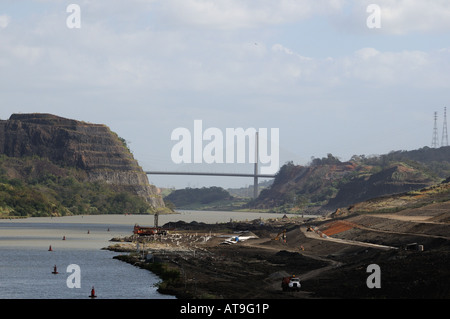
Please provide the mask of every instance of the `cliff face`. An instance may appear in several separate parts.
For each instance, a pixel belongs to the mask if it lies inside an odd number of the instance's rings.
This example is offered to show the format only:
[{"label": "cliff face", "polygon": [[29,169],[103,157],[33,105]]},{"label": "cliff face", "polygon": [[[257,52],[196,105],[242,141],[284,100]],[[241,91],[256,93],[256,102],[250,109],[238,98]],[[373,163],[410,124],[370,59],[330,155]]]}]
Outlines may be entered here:
[{"label": "cliff face", "polygon": [[35,156],[48,159],[55,164],[66,167],[74,167],[85,171],[88,182],[105,182],[120,191],[127,191],[137,194],[143,198],[155,209],[164,207],[164,203],[155,186],[149,184],[147,176],[119,137],[104,125],[87,123],[64,118],[49,114],[13,114],[8,121],[0,121],[0,153],[10,157],[26,157]]}]

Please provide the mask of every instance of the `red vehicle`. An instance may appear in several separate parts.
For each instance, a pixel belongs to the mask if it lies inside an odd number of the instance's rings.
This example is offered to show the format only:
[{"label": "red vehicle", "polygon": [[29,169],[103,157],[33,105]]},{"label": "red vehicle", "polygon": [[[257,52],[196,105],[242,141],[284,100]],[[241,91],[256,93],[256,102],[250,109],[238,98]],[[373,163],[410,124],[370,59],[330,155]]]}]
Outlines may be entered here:
[{"label": "red vehicle", "polygon": [[165,235],[167,234],[166,230],[163,229],[159,227],[142,227],[136,224],[134,227],[133,233],[140,236],[156,235],[157,234]]}]

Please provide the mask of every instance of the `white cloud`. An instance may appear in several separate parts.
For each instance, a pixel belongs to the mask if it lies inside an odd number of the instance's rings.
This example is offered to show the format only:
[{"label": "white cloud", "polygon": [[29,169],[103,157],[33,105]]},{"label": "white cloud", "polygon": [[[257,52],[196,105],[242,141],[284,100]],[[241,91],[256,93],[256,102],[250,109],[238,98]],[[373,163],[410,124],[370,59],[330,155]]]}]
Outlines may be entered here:
[{"label": "white cloud", "polygon": [[190,26],[223,30],[234,30],[256,28],[299,22],[308,19],[321,16],[327,17],[348,31],[361,30],[365,32],[372,31],[367,28],[366,21],[369,15],[366,10],[369,5],[375,3],[381,7],[381,33],[394,34],[404,34],[416,32],[450,31],[450,0],[435,0],[431,1],[415,0],[326,0],[319,1],[313,0],[261,0],[257,1],[247,0],[165,0],[164,2],[150,1],[156,11],[171,23],[180,24],[185,27]]},{"label": "white cloud", "polygon": [[6,28],[9,24],[11,20],[11,18],[7,15],[3,14],[5,15],[0,15],[0,29],[2,29]]},{"label": "white cloud", "polygon": [[346,70],[346,75],[348,79],[360,80],[364,82],[380,87],[401,86],[407,86],[418,89],[447,87],[450,88],[449,81],[450,64],[448,63],[450,54],[444,50],[426,52],[415,50],[407,50],[396,52],[381,52],[372,48],[364,48],[359,50],[352,56],[345,58]]},{"label": "white cloud", "polygon": [[369,47],[357,50],[352,54],[341,57],[337,56],[324,58],[302,56],[293,50],[280,44],[274,44],[271,51],[266,52],[265,63],[265,69],[268,75],[262,73],[259,84],[263,87],[269,87],[273,90],[278,89],[278,93],[283,92],[287,93],[291,90],[302,92],[305,86],[309,91],[313,85],[318,92],[325,92],[331,88],[340,87],[351,92],[356,87],[370,87],[380,89],[390,89],[398,87],[408,87],[421,90],[444,88],[450,88],[450,50],[444,49],[426,51],[416,50],[384,51]]},{"label": "white cloud", "polygon": [[450,31],[450,1],[446,0],[434,0],[430,1],[420,0],[360,0],[349,2],[350,16],[340,15],[332,18],[336,21],[339,21],[338,25],[346,27],[347,31],[356,30],[367,32],[374,32],[374,30],[367,28],[366,21],[370,14],[365,11],[370,4],[377,4],[381,10],[381,28],[375,30],[383,34],[388,34],[401,35],[413,33],[446,32]]},{"label": "white cloud", "polygon": [[446,0],[421,1],[417,0],[380,0],[379,3],[381,7],[381,15],[383,23],[383,28],[386,28],[389,32],[397,34],[404,34],[409,32],[450,31],[450,2]]},{"label": "white cloud", "polygon": [[275,44],[272,46],[272,50],[274,51],[278,51],[283,52],[290,55],[294,54],[295,53],[291,50],[285,47],[280,44]]},{"label": "white cloud", "polygon": [[176,22],[186,25],[191,25],[201,27],[215,28],[225,30],[233,30],[245,28],[255,28],[263,26],[296,22],[313,16],[317,14],[326,14],[335,13],[341,10],[344,4],[344,0],[325,0],[321,1],[307,0],[300,1],[296,0],[262,0],[258,1],[244,0],[165,0],[162,6],[165,13]]}]

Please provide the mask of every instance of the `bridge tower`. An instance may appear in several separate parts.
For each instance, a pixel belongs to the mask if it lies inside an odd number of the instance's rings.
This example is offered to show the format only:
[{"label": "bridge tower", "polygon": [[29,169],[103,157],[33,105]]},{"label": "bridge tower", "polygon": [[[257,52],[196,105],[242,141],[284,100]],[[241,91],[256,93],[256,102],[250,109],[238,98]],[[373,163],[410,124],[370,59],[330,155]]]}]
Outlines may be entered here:
[{"label": "bridge tower", "polygon": [[258,168],[259,154],[258,156],[259,148],[259,137],[258,132],[256,132],[255,141],[255,157],[254,176],[254,187],[253,192],[254,190],[253,197],[255,200],[258,196]]}]

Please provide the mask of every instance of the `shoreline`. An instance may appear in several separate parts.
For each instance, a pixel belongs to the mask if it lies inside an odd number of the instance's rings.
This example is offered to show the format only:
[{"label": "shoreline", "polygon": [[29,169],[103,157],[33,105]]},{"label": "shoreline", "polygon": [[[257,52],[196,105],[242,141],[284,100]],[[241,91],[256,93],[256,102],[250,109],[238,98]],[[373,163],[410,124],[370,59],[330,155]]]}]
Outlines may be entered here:
[{"label": "shoreline", "polygon": [[[430,223],[426,220],[414,218],[401,222],[406,232],[401,232],[397,216],[385,215],[378,217],[368,214],[349,216],[351,228],[343,228],[338,234],[332,235],[342,223],[342,219],[303,219],[299,217],[258,220],[210,224],[202,223],[184,223],[174,224],[174,229],[165,236],[136,237],[122,238],[107,249],[127,252],[117,258],[121,260],[164,276],[157,292],[169,294],[181,299],[363,299],[448,298],[448,265],[450,261],[450,241],[448,223]],[[366,282],[371,275],[367,272],[368,265],[378,264],[382,272],[382,284],[380,289],[371,289]],[[283,291],[281,285],[282,279],[294,275],[301,280],[301,291]],[[376,218],[378,228],[367,228],[366,224]],[[410,226],[416,231],[421,226],[426,233],[407,232]],[[405,244],[418,242],[417,249],[409,248]],[[434,231],[443,232],[448,235],[436,238]]]},{"label": "shoreline", "polygon": [[[114,258],[152,272],[163,280],[158,285],[158,293],[169,294],[181,299],[278,298],[297,298],[300,294],[305,298],[310,297],[308,292],[300,292],[293,296],[282,292],[280,284],[282,277],[299,270],[298,261],[302,261],[304,271],[328,266],[328,261],[302,256],[300,247],[288,246],[282,239],[272,240],[272,233],[278,234],[280,229],[289,228],[297,228],[305,223],[305,219],[296,218],[283,218],[262,224],[257,220],[242,222],[233,222],[217,224],[204,224],[192,223],[178,227],[167,236],[115,238],[110,241],[115,243],[104,249],[125,253],[115,256]],[[242,238],[234,243],[228,243],[237,237]],[[280,271],[280,261],[285,270]],[[143,249],[138,254],[137,247]]]}]

